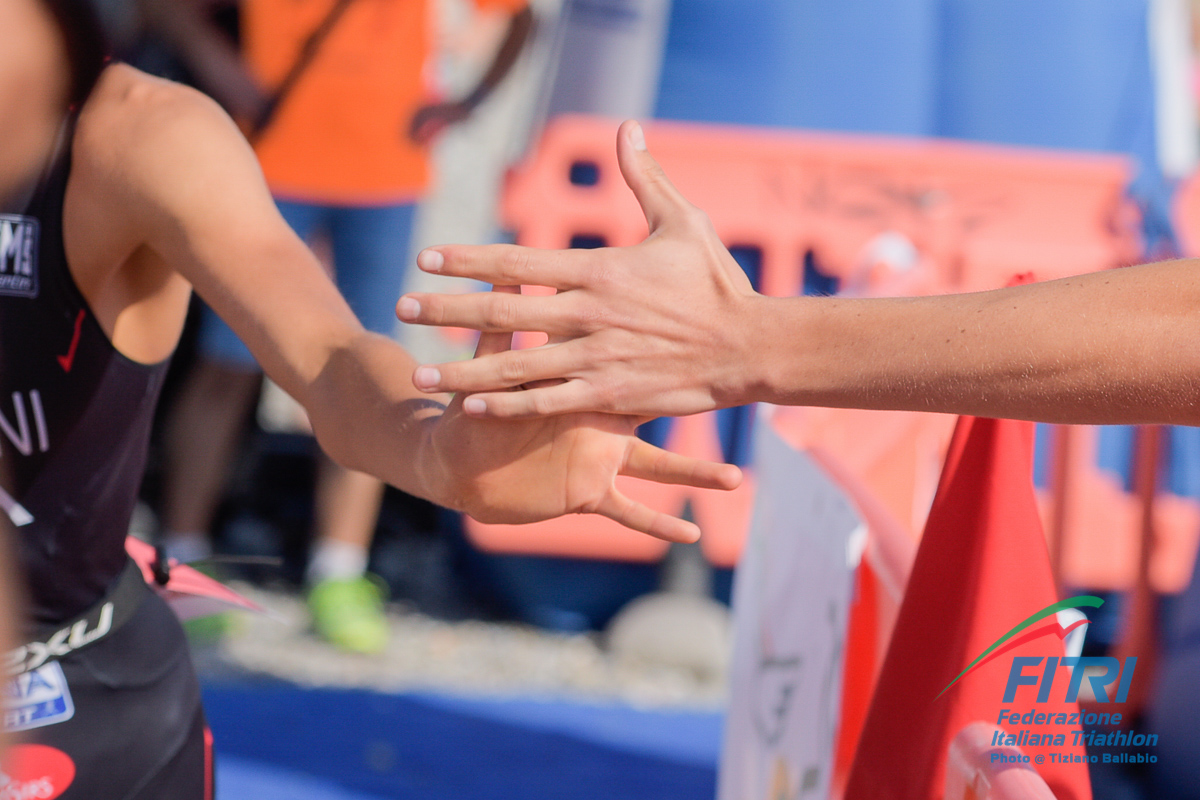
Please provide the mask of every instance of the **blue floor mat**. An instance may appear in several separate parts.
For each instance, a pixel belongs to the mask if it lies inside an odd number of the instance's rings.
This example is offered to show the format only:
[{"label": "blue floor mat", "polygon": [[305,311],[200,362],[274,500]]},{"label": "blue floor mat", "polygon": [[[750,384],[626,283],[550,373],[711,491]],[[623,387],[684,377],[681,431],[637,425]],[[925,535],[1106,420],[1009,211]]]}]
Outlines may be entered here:
[{"label": "blue floor mat", "polygon": [[240,758],[219,752],[217,764],[218,770],[216,800],[309,800],[388,800],[384,796],[362,793],[347,789],[334,782],[318,777],[253,760]]},{"label": "blue floor mat", "polygon": [[524,700],[489,701],[430,695],[389,695],[357,690],[307,690],[285,684],[206,686],[205,703],[216,742],[219,800],[253,797],[263,800],[380,800],[391,798],[410,800],[548,800],[552,798],[653,800],[710,800],[714,795],[721,734],[720,714],[643,711],[627,707]]}]

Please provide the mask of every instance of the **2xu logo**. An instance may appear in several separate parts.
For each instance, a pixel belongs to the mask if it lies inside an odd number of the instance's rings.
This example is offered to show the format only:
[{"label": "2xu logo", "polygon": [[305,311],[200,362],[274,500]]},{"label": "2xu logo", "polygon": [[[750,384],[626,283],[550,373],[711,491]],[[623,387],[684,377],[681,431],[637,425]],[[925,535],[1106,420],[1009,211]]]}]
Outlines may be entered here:
[{"label": "2xu logo", "polygon": [[39,235],[39,224],[36,219],[19,215],[0,214],[0,295],[6,295],[32,298],[38,295],[37,248]]},{"label": "2xu logo", "polygon": [[85,617],[59,630],[45,642],[33,641],[12,650],[3,656],[4,664],[10,674],[19,674],[39,667],[52,658],[60,658],[97,640],[111,631],[114,607],[111,601],[101,607],[95,626],[91,631],[87,630],[88,621]]},{"label": "2xu logo", "polygon": [[35,744],[15,744],[10,747],[3,760],[3,770],[0,774],[0,800],[55,800],[73,783],[77,768],[72,759],[65,753],[53,747]]}]

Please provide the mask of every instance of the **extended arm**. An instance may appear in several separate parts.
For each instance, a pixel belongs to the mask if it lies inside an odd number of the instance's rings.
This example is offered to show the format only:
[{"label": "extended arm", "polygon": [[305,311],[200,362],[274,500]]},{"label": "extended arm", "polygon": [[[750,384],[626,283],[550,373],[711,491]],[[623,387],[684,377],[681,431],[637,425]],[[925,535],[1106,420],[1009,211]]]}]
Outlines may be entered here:
[{"label": "extended arm", "polygon": [[[533,424],[471,420],[461,413],[461,398],[445,409],[418,393],[408,379],[416,363],[392,340],[365,332],[309,251],[278,215],[250,150],[230,120],[200,94],[143,77],[129,82],[135,100],[90,114],[114,114],[108,125],[94,119],[80,125],[100,140],[76,146],[101,154],[87,162],[85,179],[105,189],[89,193],[121,209],[107,215],[134,227],[134,240],[186,278],[243,339],[268,374],[307,409],[320,445],[342,465],[372,474],[408,492],[468,512],[485,521],[524,522],[572,512],[600,512],[636,529],[673,539],[695,539],[696,526],[627,501],[612,483],[617,474],[710,487],[732,487],[738,480],[736,469],[666,454],[632,437],[635,419],[585,414]],[[485,352],[498,352],[505,343],[484,339]]]},{"label": "extended arm", "polygon": [[[553,297],[405,295],[397,310],[405,321],[493,330],[538,330],[568,340],[539,350],[498,354],[482,360],[419,368],[413,381],[424,390],[486,392],[468,398],[467,413],[511,417],[592,409],[645,415],[684,414],[749,402],[930,411],[1078,423],[1200,423],[1200,262],[1173,261],[982,293],[905,299],[769,298],[756,294],[703,215],[677,192],[645,148],[640,128],[628,122],[617,136],[621,170],[645,211],[651,232],[645,242],[631,248],[554,252],[504,246],[432,248],[418,256],[421,269],[489,281],[553,286],[561,291]],[[494,390],[560,377],[567,382],[501,394]]]},{"label": "extended arm", "polygon": [[1067,423],[1147,423],[1200,424],[1200,262],[1173,261],[988,292],[907,299],[842,300],[838,299],[760,300],[755,317],[747,321],[760,345],[761,357],[744,376],[746,395],[776,403],[933,411]]}]

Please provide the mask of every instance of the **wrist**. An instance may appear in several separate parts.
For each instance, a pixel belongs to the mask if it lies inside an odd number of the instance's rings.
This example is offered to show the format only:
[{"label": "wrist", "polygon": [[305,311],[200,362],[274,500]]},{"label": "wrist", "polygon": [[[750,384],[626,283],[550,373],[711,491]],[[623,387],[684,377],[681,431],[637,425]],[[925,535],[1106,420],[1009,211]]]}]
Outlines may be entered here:
[{"label": "wrist", "polygon": [[457,488],[453,473],[449,465],[449,461],[442,452],[437,431],[441,414],[424,418],[419,421],[420,434],[414,460],[419,493],[425,499],[440,506],[454,510],[462,510],[461,492]]},{"label": "wrist", "polygon": [[737,375],[735,405],[751,404],[757,402],[774,402],[779,393],[778,378],[783,366],[778,363],[779,351],[787,346],[779,340],[784,338],[779,317],[779,299],[757,294],[746,299],[736,323],[736,329],[743,332],[739,345],[739,351],[734,370]]},{"label": "wrist", "polygon": [[764,402],[778,404],[795,404],[800,396],[810,393],[816,388],[812,379],[811,356],[818,351],[811,343],[819,340],[814,330],[818,323],[815,305],[821,301],[814,298],[781,298],[756,295],[747,306],[742,326],[749,334],[742,362],[741,403]]}]

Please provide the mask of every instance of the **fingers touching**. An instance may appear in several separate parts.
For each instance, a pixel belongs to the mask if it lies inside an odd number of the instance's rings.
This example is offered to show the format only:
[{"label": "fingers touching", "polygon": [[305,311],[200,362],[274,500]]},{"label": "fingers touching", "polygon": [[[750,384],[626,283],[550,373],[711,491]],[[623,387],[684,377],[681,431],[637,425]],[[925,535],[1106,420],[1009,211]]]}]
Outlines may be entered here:
[{"label": "fingers touching", "polygon": [[560,337],[570,337],[589,332],[581,329],[579,323],[570,312],[569,304],[564,304],[561,296],[524,296],[516,291],[508,293],[482,292],[452,295],[413,293],[404,295],[397,304],[396,312],[399,319],[407,323],[466,328],[488,332],[537,331]]},{"label": "fingers touching", "polygon": [[[536,285],[564,289],[587,287],[594,272],[594,253],[587,250],[541,250],[513,245],[484,246],[441,245],[423,250],[416,258],[419,268],[426,272],[474,279],[500,285]],[[673,185],[657,161],[646,148],[645,135],[639,123],[631,120],[621,124],[617,138],[618,163],[624,179],[640,204],[652,233],[670,220],[694,215],[696,210]],[[427,322],[424,318],[411,319],[401,314],[403,320]]]},{"label": "fingers touching", "polygon": [[591,389],[584,381],[573,380],[562,383],[514,392],[491,392],[470,395],[464,402],[464,411],[470,416],[504,419],[524,419],[568,413],[577,408],[585,408],[595,404],[591,400]]},{"label": "fingers touching", "polygon": [[[496,391],[533,384],[537,382],[573,376],[579,368],[582,354],[579,344],[568,342],[530,349],[505,351],[467,361],[452,362],[434,366],[422,366],[414,374],[414,385],[422,391],[431,392],[441,391],[464,392]],[[512,334],[481,334],[481,341],[503,335],[510,339]]]},{"label": "fingers touching", "polygon": [[492,245],[441,245],[421,251],[417,257],[417,266],[427,273],[469,278],[500,285],[537,285],[563,289],[577,288],[587,283],[592,253],[585,250],[542,250],[506,244]]},{"label": "fingers touching", "polygon": [[[475,354],[475,358],[502,354],[511,350],[513,335],[511,331],[497,331],[495,332],[484,332],[480,334]],[[492,293],[476,295],[480,297],[498,297],[504,295],[520,294],[519,286],[509,286],[499,285],[493,287]]]}]

